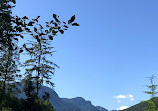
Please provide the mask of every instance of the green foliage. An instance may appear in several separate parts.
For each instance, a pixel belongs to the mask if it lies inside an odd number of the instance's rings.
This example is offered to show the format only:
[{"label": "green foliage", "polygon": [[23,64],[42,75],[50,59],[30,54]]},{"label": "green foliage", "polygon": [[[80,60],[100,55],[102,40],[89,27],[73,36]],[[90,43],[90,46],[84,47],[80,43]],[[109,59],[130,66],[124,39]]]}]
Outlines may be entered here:
[{"label": "green foliage", "polygon": [[150,89],[150,91],[144,91],[145,93],[151,95],[151,99],[147,101],[144,102],[147,103],[147,107],[145,107],[145,111],[158,111],[158,102],[156,98],[155,100],[155,94],[157,94],[156,90],[157,86],[157,85],[154,84],[153,81],[155,78],[155,76],[153,75],[150,77],[149,77],[151,85],[149,85],[146,87]]},{"label": "green foliage", "polygon": [[33,99],[36,101],[31,102],[32,107],[29,109],[27,105],[27,102],[23,99],[19,99],[15,97],[11,96],[5,95],[5,100],[4,102],[3,100],[4,104],[2,108],[2,111],[54,111],[53,107],[52,106],[49,102],[50,101],[45,100],[47,101],[39,100],[39,101],[38,103],[36,99]]},{"label": "green foliage", "polygon": [[12,41],[14,40],[18,41],[17,35],[18,36],[22,37],[21,32],[23,31],[22,28],[23,26],[22,21],[19,17],[15,16],[12,16],[12,11],[11,11],[14,6],[11,3],[11,2],[15,4],[17,2],[14,0],[0,0],[0,49],[1,51],[3,47],[9,47],[10,50],[13,50],[13,48],[17,49],[18,48],[14,46],[16,45],[16,46],[18,45],[14,42]]},{"label": "green foliage", "polygon": [[151,95],[151,98],[155,97],[155,93],[156,95],[158,92],[156,92],[157,85],[154,84],[153,81],[155,78],[155,76],[153,75],[150,77],[148,77],[150,80],[151,85],[146,87],[150,89],[150,91],[144,91],[144,93]]},{"label": "green foliage", "polygon": [[32,109],[34,104],[32,103],[34,103],[36,98],[35,93],[35,89],[34,91],[35,87],[33,86],[33,82],[31,76],[32,75],[28,75],[28,77],[27,75],[23,81],[24,86],[23,87],[23,91],[26,96],[25,103],[25,109],[29,111]]},{"label": "green foliage", "polygon": [[152,98],[149,100],[144,102],[148,104],[147,105],[145,108],[145,111],[158,111],[158,102],[157,98]]},{"label": "green foliage", "polygon": [[42,110],[40,111],[55,111],[49,101],[43,101],[41,106],[42,108],[41,107]]},{"label": "green foliage", "polygon": [[24,107],[24,100],[16,98],[16,97],[8,95],[10,94],[5,94],[4,96],[5,98],[3,102],[2,111],[5,110],[18,111],[23,111]]},{"label": "green foliage", "polygon": [[15,79],[16,79],[22,76],[19,74],[18,73],[19,71],[17,67],[18,67],[19,61],[19,53],[18,55],[17,50],[10,50],[9,47],[5,47],[4,50],[3,49],[0,53],[0,73],[1,73],[0,77],[0,81],[2,81],[1,85],[0,86],[0,87],[4,88],[2,89],[5,94],[6,91],[11,92],[13,87],[14,89],[15,87],[14,88]]},{"label": "green foliage", "polygon": [[[12,22],[13,18],[11,15],[11,10],[13,6],[9,3],[11,2],[15,3],[15,1],[5,0],[1,0],[0,11],[0,84],[1,82],[0,87],[1,94],[0,92],[1,97],[0,104],[0,110],[4,109],[6,99],[6,94],[10,95],[14,95],[15,91],[15,80],[20,76],[18,73],[19,71],[17,67],[18,67],[19,56],[17,43],[15,38],[17,30],[13,28],[13,24]],[[8,110],[7,106],[6,109],[4,110]],[[16,24],[15,25],[16,27]]]}]

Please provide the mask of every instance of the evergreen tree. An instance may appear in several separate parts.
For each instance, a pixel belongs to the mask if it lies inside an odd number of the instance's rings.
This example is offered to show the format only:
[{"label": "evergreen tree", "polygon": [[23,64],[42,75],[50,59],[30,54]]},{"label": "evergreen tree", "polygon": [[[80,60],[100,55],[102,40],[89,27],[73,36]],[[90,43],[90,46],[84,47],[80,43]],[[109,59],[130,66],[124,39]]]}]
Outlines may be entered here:
[{"label": "evergreen tree", "polygon": [[14,94],[16,90],[16,82],[17,80],[15,79],[21,75],[17,73],[19,72],[18,68],[19,60],[19,55],[18,51],[13,49],[14,50],[10,50],[9,47],[4,47],[3,46],[4,50],[1,50],[0,55],[0,75],[1,87],[0,85],[2,93],[1,94],[2,99],[1,102],[1,107],[2,105],[3,100],[5,100],[5,95],[14,95]]},{"label": "evergreen tree", "polygon": [[155,94],[157,94],[156,87],[157,89],[157,85],[155,85],[153,81],[155,78],[155,76],[153,75],[150,77],[149,77],[151,85],[149,85],[146,87],[150,89],[150,91],[144,91],[144,93],[151,95],[151,99],[147,101],[144,102],[147,103],[147,108],[146,106],[145,111],[158,111],[158,103],[155,97]]},{"label": "evergreen tree", "polygon": [[[11,10],[14,6],[11,5],[11,2],[15,3],[15,1],[13,0],[1,0],[0,3],[1,3],[0,6],[0,84],[0,94],[1,98],[0,101],[0,109],[2,110],[4,104],[2,103],[5,101],[6,97],[7,94],[12,95],[15,90],[15,81],[16,77],[17,77],[21,76],[18,74],[19,70],[17,68],[19,59],[19,55],[18,50],[16,34],[17,34],[18,30],[17,30],[13,28],[13,24],[12,20],[15,19],[10,15],[12,14]],[[15,26],[17,25],[16,23]]]},{"label": "evergreen tree", "polygon": [[151,98],[155,97],[155,93],[156,95],[158,92],[156,92],[157,85],[154,84],[153,81],[155,78],[155,76],[153,75],[150,77],[148,77],[150,80],[151,85],[149,85],[146,87],[150,89],[150,91],[144,91],[144,93],[151,95]]},{"label": "evergreen tree", "polygon": [[1,0],[0,3],[0,45],[1,49],[2,47],[11,45],[11,40],[10,42],[11,36],[9,35],[12,30],[12,28],[11,19],[12,19],[11,12],[12,14],[11,10],[13,6],[9,4],[10,2],[10,0]]},{"label": "evergreen tree", "polygon": [[23,87],[23,91],[25,94],[27,98],[26,97],[25,106],[25,110],[30,111],[31,111],[31,110],[33,106],[34,101],[35,103],[35,87],[33,86],[33,82],[31,76],[32,75],[28,75],[28,77],[27,75],[23,81],[24,86]]}]

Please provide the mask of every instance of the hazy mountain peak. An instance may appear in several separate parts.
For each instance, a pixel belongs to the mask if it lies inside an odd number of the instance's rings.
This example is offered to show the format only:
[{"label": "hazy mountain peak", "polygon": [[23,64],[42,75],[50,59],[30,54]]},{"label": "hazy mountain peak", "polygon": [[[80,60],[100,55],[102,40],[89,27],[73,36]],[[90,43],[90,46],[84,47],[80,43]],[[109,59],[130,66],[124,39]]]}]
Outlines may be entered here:
[{"label": "hazy mountain peak", "polygon": [[108,110],[102,107],[98,106],[95,107],[100,111],[108,111]]},{"label": "hazy mountain peak", "polygon": [[77,98],[72,98],[80,101],[85,101],[85,99],[81,97],[75,97]]}]

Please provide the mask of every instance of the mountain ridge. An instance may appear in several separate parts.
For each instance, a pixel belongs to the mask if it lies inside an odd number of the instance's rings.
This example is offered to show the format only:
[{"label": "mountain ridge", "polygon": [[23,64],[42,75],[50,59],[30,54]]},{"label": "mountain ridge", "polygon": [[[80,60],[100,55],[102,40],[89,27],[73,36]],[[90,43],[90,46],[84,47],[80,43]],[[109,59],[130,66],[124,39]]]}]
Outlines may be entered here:
[{"label": "mountain ridge", "polygon": [[52,105],[56,111],[64,111],[62,110],[67,111],[108,111],[108,110],[100,106],[95,106],[90,102],[92,101],[86,100],[82,97],[68,98],[70,99],[66,98],[60,98],[58,94],[52,89],[46,86],[42,86],[40,90],[39,96],[40,94],[41,98],[42,96],[45,92],[48,92],[50,94],[50,98],[49,100]]}]

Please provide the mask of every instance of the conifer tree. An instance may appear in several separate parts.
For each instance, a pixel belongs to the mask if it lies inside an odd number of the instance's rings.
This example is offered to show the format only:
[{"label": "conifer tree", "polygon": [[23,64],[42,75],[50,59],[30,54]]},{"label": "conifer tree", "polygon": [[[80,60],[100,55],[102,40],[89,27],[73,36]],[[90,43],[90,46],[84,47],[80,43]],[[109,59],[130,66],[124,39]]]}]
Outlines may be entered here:
[{"label": "conifer tree", "polygon": [[[0,91],[1,96],[0,103],[0,110],[2,110],[3,105],[3,101],[5,101],[5,98],[6,94],[12,95],[15,90],[15,81],[16,77],[17,77],[21,76],[18,74],[19,70],[17,69],[19,58],[18,48],[17,43],[17,38],[16,38],[18,31],[17,29],[14,29],[13,25],[13,21],[15,18],[11,16],[12,12],[11,9],[15,6],[11,5],[11,2],[15,4],[15,0],[1,0],[0,3],[0,84]],[[19,24],[14,24],[14,26],[17,26]]]},{"label": "conifer tree", "polygon": [[155,85],[153,81],[155,78],[155,76],[153,74],[151,77],[147,77],[150,79],[150,84],[152,85],[147,85],[147,89],[148,88],[151,90],[149,91],[144,91],[144,93],[151,95],[151,98],[155,97],[155,93],[156,95],[158,92],[156,91],[157,85]]},{"label": "conifer tree", "polygon": [[155,76],[153,75],[150,77],[148,77],[150,80],[151,85],[147,85],[147,89],[148,88],[151,90],[149,91],[144,91],[144,93],[149,94],[151,97],[151,99],[147,101],[144,102],[147,103],[147,108],[146,106],[145,111],[158,111],[158,103],[155,97],[155,96],[158,92],[156,91],[157,85],[154,84],[154,82]]},{"label": "conifer tree", "polygon": [[28,77],[27,75],[23,81],[24,85],[23,87],[23,91],[25,94],[27,98],[26,97],[25,106],[25,110],[30,111],[31,111],[32,108],[34,104],[35,100],[34,98],[35,94],[35,88],[33,84],[33,82],[31,76],[32,75],[28,75]]}]

